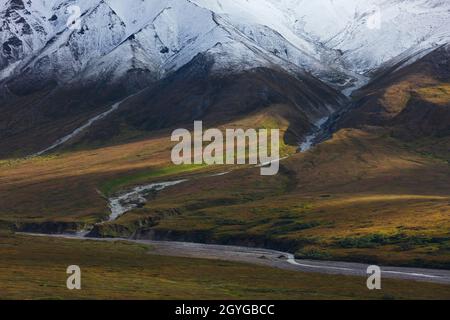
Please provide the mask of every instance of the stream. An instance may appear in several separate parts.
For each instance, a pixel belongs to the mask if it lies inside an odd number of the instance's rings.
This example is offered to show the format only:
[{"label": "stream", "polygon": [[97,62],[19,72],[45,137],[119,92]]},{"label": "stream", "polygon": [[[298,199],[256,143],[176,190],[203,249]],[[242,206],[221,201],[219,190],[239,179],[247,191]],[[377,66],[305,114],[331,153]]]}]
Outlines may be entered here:
[{"label": "stream", "polygon": [[90,119],[83,125],[77,128],[71,133],[59,139],[49,147],[34,154],[30,156],[31,158],[41,156],[46,153],[57,148],[80,134],[90,127],[95,123],[105,118],[112,113],[119,109],[120,105],[127,100],[140,93],[141,91],[127,97],[120,101],[115,103],[106,111]]},{"label": "stream", "polygon": [[306,136],[304,140],[300,145],[299,152],[303,153],[308,151],[314,146],[316,138],[319,136],[321,130],[324,125],[330,118],[329,116],[322,118],[315,122],[314,125],[315,128],[312,131],[308,136]]},{"label": "stream", "polygon": [[114,221],[124,214],[134,209],[144,205],[147,201],[147,197],[151,194],[149,193],[160,191],[172,186],[188,181],[185,179],[183,180],[154,183],[147,185],[135,187],[132,191],[126,193],[115,197],[109,198],[109,205],[111,212],[108,222]]}]

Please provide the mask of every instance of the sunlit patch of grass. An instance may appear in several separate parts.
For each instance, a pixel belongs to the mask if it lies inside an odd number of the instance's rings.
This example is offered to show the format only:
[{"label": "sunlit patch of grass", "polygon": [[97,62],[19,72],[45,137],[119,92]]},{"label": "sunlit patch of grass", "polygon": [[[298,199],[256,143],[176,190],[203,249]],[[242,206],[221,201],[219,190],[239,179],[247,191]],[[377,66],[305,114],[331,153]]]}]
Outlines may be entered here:
[{"label": "sunlit patch of grass", "polygon": [[450,102],[450,84],[448,83],[444,83],[439,85],[417,89],[416,91],[420,96],[423,99],[432,103],[442,105],[448,105]]},{"label": "sunlit patch of grass", "polygon": [[128,186],[135,185],[142,183],[147,182],[153,179],[160,178],[167,178],[171,176],[182,174],[191,173],[195,171],[200,170],[206,166],[204,165],[179,165],[181,166],[170,165],[170,166],[162,168],[145,171],[134,174],[126,175],[122,177],[111,180],[106,182],[101,185],[100,189],[102,193],[108,196]]},{"label": "sunlit patch of grass", "polygon": [[48,155],[43,155],[34,157],[22,158],[16,158],[0,160],[0,167],[12,168],[20,166],[21,164],[28,163],[38,163],[36,164],[49,162],[59,157],[59,155],[55,154],[50,154]]},{"label": "sunlit patch of grass", "polygon": [[406,81],[398,83],[387,88],[381,100],[381,102],[388,112],[393,114],[397,114],[404,110],[408,104],[408,103],[414,94],[418,95],[422,99],[431,103],[441,105],[445,105],[450,103],[450,84],[446,83],[436,83],[435,81],[427,80],[422,80],[423,82]]},{"label": "sunlit patch of grass", "polygon": [[389,87],[386,91],[381,101],[382,105],[385,107],[388,112],[393,114],[397,114],[403,111],[411,97],[411,84],[407,82],[406,83],[402,83]]}]

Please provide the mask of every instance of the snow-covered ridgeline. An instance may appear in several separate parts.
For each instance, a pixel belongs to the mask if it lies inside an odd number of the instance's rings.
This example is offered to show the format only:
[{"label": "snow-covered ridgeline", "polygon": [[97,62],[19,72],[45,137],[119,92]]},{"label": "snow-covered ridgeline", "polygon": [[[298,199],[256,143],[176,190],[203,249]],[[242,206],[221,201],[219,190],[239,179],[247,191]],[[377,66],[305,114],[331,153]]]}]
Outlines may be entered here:
[{"label": "snow-covered ridgeline", "polygon": [[[66,25],[69,13],[65,10],[75,2],[67,0],[53,0],[13,1],[1,0],[0,16],[5,20],[0,36],[4,50],[0,52],[0,80],[20,74],[26,66],[41,76],[55,76],[61,83],[100,78],[108,80],[119,79],[131,69],[147,70],[156,75],[164,75],[183,66],[199,53],[209,53],[215,57],[218,70],[222,71],[251,68],[258,66],[276,65],[289,70],[294,66],[311,72],[323,80],[342,83],[360,73],[372,70],[391,59],[408,51],[413,55],[419,51],[450,41],[450,2],[439,0],[390,0],[332,0],[159,0],[133,1],[111,0],[79,0],[75,3],[81,7],[81,30],[69,30]],[[380,14],[380,24],[367,25],[374,14]]]}]

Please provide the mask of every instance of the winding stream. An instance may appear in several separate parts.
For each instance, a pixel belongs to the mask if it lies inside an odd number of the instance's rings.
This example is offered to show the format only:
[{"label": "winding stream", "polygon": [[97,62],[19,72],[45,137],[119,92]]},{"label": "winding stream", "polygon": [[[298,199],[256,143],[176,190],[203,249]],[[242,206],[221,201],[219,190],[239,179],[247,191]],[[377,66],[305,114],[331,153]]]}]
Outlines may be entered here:
[{"label": "winding stream", "polygon": [[116,197],[109,198],[109,205],[111,212],[108,222],[114,221],[124,214],[140,206],[144,205],[147,201],[147,197],[150,193],[160,191],[172,186],[188,181],[187,178],[183,180],[154,183],[152,184],[141,186],[136,187],[131,191]]},{"label": "winding stream", "polygon": [[[293,254],[279,251],[259,248],[221,245],[212,245],[186,242],[166,241],[139,240],[116,238],[112,239],[104,238],[95,238],[89,237],[90,231],[84,230],[74,234],[62,234],[56,235],[21,233],[26,235],[95,241],[123,241],[151,245],[152,249],[151,254],[170,256],[190,257],[240,262],[264,265],[270,267],[303,272],[313,272],[325,274],[333,274],[357,276],[367,276],[367,264],[330,261],[296,260]],[[189,179],[183,179],[174,181],[158,182],[140,186],[108,199],[111,212],[108,219],[101,223],[114,221],[126,213],[145,204],[152,193],[189,181]],[[383,277],[408,280],[421,281],[445,284],[450,284],[450,271],[446,270],[393,267],[382,267]],[[322,127],[327,121],[329,117],[318,120],[315,125],[317,129],[307,137],[301,147],[301,152],[305,152],[311,148]],[[208,175],[204,177],[217,177],[226,175],[233,171]]]},{"label": "winding stream", "polygon": [[[92,238],[81,235],[55,235],[41,234],[19,233],[24,235],[38,237],[44,237],[90,241],[109,242],[124,241],[152,246],[149,254],[155,255],[183,257],[230,261],[260,265],[288,270],[310,273],[332,274],[352,276],[367,277],[367,269],[369,265],[361,263],[357,263],[330,261],[296,260],[293,254],[274,250],[249,247],[222,245],[216,245],[184,242],[140,240],[117,238]],[[450,284],[450,270],[444,270],[427,269],[417,268],[388,267],[381,267],[383,278],[389,278],[427,282],[445,284]],[[364,286],[364,280],[360,283]]]},{"label": "winding stream", "polygon": [[311,134],[305,137],[304,141],[300,144],[300,148],[299,149],[302,153],[310,150],[314,145],[316,139],[320,133],[320,131],[324,125],[330,118],[329,116],[320,119],[316,122],[314,124],[315,129],[311,132]]}]

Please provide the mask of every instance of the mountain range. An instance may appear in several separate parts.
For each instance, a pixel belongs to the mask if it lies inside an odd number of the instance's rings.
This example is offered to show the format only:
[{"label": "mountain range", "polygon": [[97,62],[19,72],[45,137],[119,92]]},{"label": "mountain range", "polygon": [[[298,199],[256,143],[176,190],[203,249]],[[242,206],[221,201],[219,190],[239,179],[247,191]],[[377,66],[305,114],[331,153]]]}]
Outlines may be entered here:
[{"label": "mountain range", "polygon": [[[8,245],[0,246],[6,265],[2,270],[29,268],[29,251],[42,269],[41,261],[67,261],[68,239],[39,240],[13,232],[27,232],[113,238],[179,241],[276,249],[300,259],[327,260],[441,269],[450,269],[450,165],[450,1],[444,0],[34,0],[0,0],[0,238]],[[203,128],[234,129],[280,129],[280,170],[277,176],[260,176],[260,169],[252,166],[175,166],[171,160],[172,142],[170,136],[174,129],[190,129],[196,120],[203,120]],[[129,269],[120,267],[120,278],[136,273],[137,260],[118,255],[116,243],[104,243],[111,256],[98,253],[100,270],[110,270],[110,262],[130,261]],[[35,274],[21,277],[26,292],[31,282],[37,293],[55,297],[53,282],[45,280],[54,274],[37,279]],[[184,279],[170,277],[164,283],[190,293],[190,286],[177,287]],[[74,246],[92,257],[93,241]],[[160,270],[143,267],[142,273],[153,279]],[[355,277],[355,287],[367,292],[365,281]],[[410,282],[397,284],[415,296]],[[9,274],[4,276],[15,290],[16,277]],[[273,298],[272,284],[260,290]],[[17,242],[26,253],[20,263]],[[233,288],[229,289],[232,297],[243,297]],[[189,263],[196,271],[204,262]],[[353,287],[348,287],[348,297],[355,298]],[[331,287],[322,279],[317,288]],[[217,291],[212,282],[206,284],[209,291]],[[222,274],[208,269],[205,274]],[[283,295],[292,295],[283,287]],[[163,291],[158,296],[172,296]]]},{"label": "mountain range", "polygon": [[[0,121],[1,154],[31,154],[51,145],[108,109],[112,104],[138,92],[139,105],[129,112],[126,126],[141,130],[161,129],[202,117],[220,122],[222,117],[236,117],[270,104],[288,102],[299,125],[292,139],[301,140],[317,121],[337,111],[346,104],[346,96],[369,82],[379,70],[405,67],[446,43],[450,35],[449,19],[450,2],[435,0],[394,1],[374,0],[355,1],[341,0],[308,1],[304,0],[135,0],[131,1],[109,0],[1,0],[0,53],[0,109],[3,115]],[[80,28],[72,28],[70,6],[80,7]],[[241,88],[247,91],[237,98],[230,95]],[[235,85],[245,81],[252,84]]]}]

